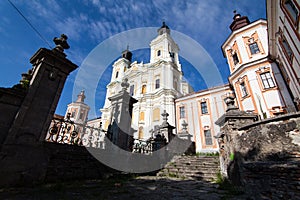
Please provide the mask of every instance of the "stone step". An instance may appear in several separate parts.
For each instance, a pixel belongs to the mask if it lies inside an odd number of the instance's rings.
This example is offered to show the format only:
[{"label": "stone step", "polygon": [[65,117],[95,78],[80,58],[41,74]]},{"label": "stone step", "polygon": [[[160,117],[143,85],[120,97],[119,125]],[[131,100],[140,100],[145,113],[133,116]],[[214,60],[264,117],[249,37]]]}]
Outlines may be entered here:
[{"label": "stone step", "polygon": [[157,173],[157,176],[160,176],[174,178],[180,178],[194,180],[200,180],[207,181],[211,182],[217,178],[217,174],[220,170],[219,165],[219,158],[215,156],[176,156],[163,169]]},{"label": "stone step", "polygon": [[181,169],[172,169],[168,168],[161,171],[166,172],[171,172],[186,173],[198,173],[196,172],[201,173],[214,173],[219,170],[218,168],[214,169],[201,170],[197,170]]},{"label": "stone step", "polygon": [[216,176],[217,173],[214,171],[206,172],[192,171],[194,172],[188,171],[182,171],[171,170],[167,170],[159,172],[166,175],[170,173],[177,174],[193,175],[203,175]]},{"label": "stone step", "polygon": [[220,165],[218,164],[195,164],[197,165],[190,164],[188,165],[180,163],[174,163],[166,165],[166,167],[173,168],[171,167],[176,168],[192,168],[190,169],[210,168],[218,167]]},{"label": "stone step", "polygon": [[212,181],[216,180],[217,177],[214,175],[204,175],[206,176],[202,175],[201,176],[199,175],[194,175],[182,174],[171,173],[167,174],[157,174],[157,176],[162,177],[180,178],[183,179],[188,180],[186,179],[195,180],[202,180],[211,182]]},{"label": "stone step", "polygon": [[201,162],[199,163],[205,162],[212,163],[219,162],[219,160],[179,160],[176,162],[180,161],[178,162],[187,163],[196,163]]}]

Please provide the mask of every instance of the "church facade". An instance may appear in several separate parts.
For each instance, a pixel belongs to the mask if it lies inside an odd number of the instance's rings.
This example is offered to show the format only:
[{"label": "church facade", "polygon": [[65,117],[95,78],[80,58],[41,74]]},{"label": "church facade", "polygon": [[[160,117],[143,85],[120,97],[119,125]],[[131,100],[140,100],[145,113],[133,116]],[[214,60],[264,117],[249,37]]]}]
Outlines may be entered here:
[{"label": "church facade", "polygon": [[129,88],[129,94],[138,101],[138,102],[133,105],[132,116],[132,127],[135,131],[134,136],[135,139],[146,140],[152,136],[159,125],[161,125],[163,121],[161,115],[165,110],[169,115],[168,121],[170,125],[175,126],[176,122],[175,99],[192,92],[192,88],[183,79],[183,74],[179,60],[179,47],[172,38],[169,27],[164,22],[160,29],[159,27],[157,37],[152,40],[150,44],[150,63],[143,63],[131,62],[132,54],[129,50],[123,51],[121,58],[116,61],[113,65],[112,75],[110,83],[107,86],[107,91],[104,106],[101,110],[102,114],[102,119],[103,129],[107,130],[108,126],[112,123],[112,106],[109,98],[117,93],[121,90],[121,83],[124,78],[128,78]]},{"label": "church facade", "polygon": [[[145,141],[157,133],[158,128],[163,122],[161,114],[165,112],[169,114],[168,123],[175,127],[174,134],[188,138],[195,142],[196,152],[217,152],[219,147],[214,136],[218,135],[220,129],[215,123],[226,111],[225,98],[232,95],[236,97],[236,105],[241,110],[258,115],[260,119],[269,118],[278,115],[297,111],[299,109],[297,88],[300,88],[297,74],[291,72],[299,67],[297,51],[286,51],[281,51],[281,47],[295,49],[300,45],[285,45],[284,41],[294,44],[295,43],[281,38],[287,38],[290,34],[282,31],[283,27],[272,26],[267,20],[260,19],[253,22],[249,21],[248,17],[236,13],[230,26],[231,32],[222,45],[223,54],[229,65],[230,73],[227,84],[195,92],[192,88],[183,78],[183,73],[179,59],[179,47],[172,38],[170,29],[165,23],[157,30],[158,34],[150,43],[150,63],[139,63],[132,60],[132,54],[128,49],[122,52],[122,56],[114,63],[110,82],[107,86],[104,106],[100,110],[103,116],[94,120],[87,120],[86,125],[93,127],[100,128],[106,131],[113,122],[114,113],[110,99],[122,90],[122,81],[127,78],[129,86],[127,91],[137,102],[133,104],[131,120],[131,127],[134,131],[133,138],[136,140]],[[80,93],[76,102],[69,105],[67,111],[75,121],[85,122],[80,119],[87,116],[88,108],[83,102],[85,93]],[[277,7],[295,13],[295,9],[288,9],[291,3],[297,4],[293,8],[299,9],[299,5],[294,1],[277,1]],[[273,12],[275,7],[269,8],[270,1],[266,1],[268,8],[267,13],[271,21],[275,17]],[[291,66],[286,61],[287,52],[291,52]],[[290,30],[291,34],[299,35],[299,31]],[[278,37],[275,44],[271,37]],[[299,24],[299,12],[297,12],[297,19]]]}]

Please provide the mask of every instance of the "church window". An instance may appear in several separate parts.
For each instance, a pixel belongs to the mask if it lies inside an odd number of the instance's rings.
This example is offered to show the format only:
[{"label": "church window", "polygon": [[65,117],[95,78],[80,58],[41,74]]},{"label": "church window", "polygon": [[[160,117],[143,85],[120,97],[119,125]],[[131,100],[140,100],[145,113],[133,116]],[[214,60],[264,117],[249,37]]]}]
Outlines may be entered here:
[{"label": "church window", "polygon": [[207,102],[205,101],[203,102],[201,102],[201,113],[203,114],[207,114],[208,113]]},{"label": "church window", "polygon": [[240,85],[240,86],[242,97],[244,97],[248,96],[248,93],[247,88],[245,84],[245,82],[241,82]]},{"label": "church window", "polygon": [[266,72],[261,74],[260,75],[261,79],[265,90],[266,89],[267,89],[275,87],[275,84],[273,79],[270,73],[271,72]]},{"label": "church window", "polygon": [[180,116],[181,120],[183,118],[185,118],[185,108],[186,107],[182,106],[180,107],[179,108],[180,112]]},{"label": "church window", "polygon": [[132,97],[134,94],[134,85],[131,85],[130,87],[130,91],[129,93]]},{"label": "church window", "polygon": [[143,139],[144,135],[144,132],[143,127],[139,127],[139,131],[138,136],[139,139]]},{"label": "church window", "polygon": [[147,88],[146,84],[144,85],[142,85],[142,92],[140,93],[145,94],[146,92],[146,86]]},{"label": "church window", "polygon": [[144,112],[140,112],[140,116],[139,121],[144,121],[144,114],[145,116]]},{"label": "church window", "polygon": [[156,89],[160,88],[160,79],[159,78],[155,80],[155,89]]},{"label": "church window", "polygon": [[207,145],[212,145],[212,141],[211,130],[209,129],[205,130],[204,129],[205,143]]},{"label": "church window", "polygon": [[85,114],[82,110],[80,113],[79,119],[84,120],[84,114]]},{"label": "church window", "polygon": [[233,53],[232,57],[234,64],[235,65],[239,63],[239,59],[237,53],[235,53],[237,52]]},{"label": "church window", "polygon": [[250,51],[252,55],[259,53],[260,53],[260,52],[257,42],[256,42],[249,44]]},{"label": "church window", "polygon": [[118,78],[119,72],[118,70],[116,73],[115,79],[116,78]]},{"label": "church window", "polygon": [[160,119],[160,109],[159,108],[155,108],[153,111],[153,121],[159,121]]},{"label": "church window", "polygon": [[291,18],[295,25],[297,25],[297,23],[299,16],[299,11],[296,6],[294,2],[292,1],[294,0],[285,0],[284,3],[284,7],[286,11],[287,11],[290,18]]},{"label": "church window", "polygon": [[282,39],[281,38],[280,43],[283,48],[285,54],[289,62],[292,62],[293,57],[293,53],[291,48],[287,41],[283,36]]},{"label": "church window", "polygon": [[161,50],[158,50],[157,52],[157,56],[160,56],[161,54]]},{"label": "church window", "polygon": [[173,86],[175,90],[178,90],[178,83],[176,82],[178,82],[176,78],[173,78],[174,82],[173,81]]}]

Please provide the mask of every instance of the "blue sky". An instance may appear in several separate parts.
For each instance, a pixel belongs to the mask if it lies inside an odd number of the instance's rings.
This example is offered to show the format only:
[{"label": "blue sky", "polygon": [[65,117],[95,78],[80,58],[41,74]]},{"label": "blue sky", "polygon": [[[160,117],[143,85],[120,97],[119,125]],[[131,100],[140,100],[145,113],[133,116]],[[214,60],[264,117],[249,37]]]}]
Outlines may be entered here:
[{"label": "blue sky", "polygon": [[[93,49],[99,44],[109,38],[119,33],[132,29],[146,27],[160,27],[163,20],[173,30],[183,33],[196,41],[206,50],[222,73],[223,81],[226,82],[229,72],[226,60],[222,55],[221,46],[230,33],[229,26],[232,22],[233,10],[237,10],[239,14],[248,16],[251,22],[266,17],[265,1],[259,0],[147,0],[29,0],[11,0],[22,13],[41,34],[53,48],[54,46],[52,39],[63,33],[69,37],[68,41],[71,48],[66,50],[67,58],[79,66]],[[0,23],[0,60],[1,64],[0,87],[10,87],[19,82],[22,73],[31,68],[29,61],[30,57],[41,47],[49,48],[48,44],[40,38],[11,5],[7,0],[1,0],[0,5],[1,18]],[[78,70],[75,70],[68,78],[56,111],[57,114],[64,114],[68,103],[72,102],[73,86]],[[181,58],[185,76],[196,90],[204,89],[205,85],[194,69],[185,60]],[[110,79],[111,68],[108,67],[98,86],[95,102],[96,111],[102,107],[105,91],[105,85]],[[149,50],[134,51],[134,60],[147,62]],[[124,40],[124,50],[128,44]],[[97,116],[89,116],[92,118]]]}]

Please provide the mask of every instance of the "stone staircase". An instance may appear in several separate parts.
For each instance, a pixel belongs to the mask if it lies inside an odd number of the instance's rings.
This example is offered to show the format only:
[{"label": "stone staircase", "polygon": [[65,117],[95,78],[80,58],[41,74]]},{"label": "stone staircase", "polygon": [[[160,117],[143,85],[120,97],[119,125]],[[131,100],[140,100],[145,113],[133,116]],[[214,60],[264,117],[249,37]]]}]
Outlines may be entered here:
[{"label": "stone staircase", "polygon": [[179,178],[185,180],[194,180],[210,182],[214,181],[217,177],[217,173],[218,173],[220,169],[219,164],[219,157],[217,156],[176,156],[161,170],[157,173],[157,176],[162,177]]}]

